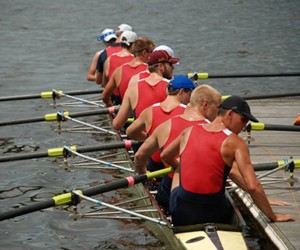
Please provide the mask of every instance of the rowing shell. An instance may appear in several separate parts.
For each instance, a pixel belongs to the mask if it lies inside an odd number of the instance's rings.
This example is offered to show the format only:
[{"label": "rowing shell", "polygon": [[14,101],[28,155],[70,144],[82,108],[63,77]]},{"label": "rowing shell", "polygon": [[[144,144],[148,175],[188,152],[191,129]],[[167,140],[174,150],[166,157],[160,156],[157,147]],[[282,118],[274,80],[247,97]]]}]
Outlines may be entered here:
[{"label": "rowing shell", "polygon": [[183,246],[187,249],[193,250],[204,249],[247,249],[243,236],[238,232],[232,232],[220,230],[218,230],[216,234],[219,239],[219,243],[222,247],[223,248],[218,248],[215,244],[210,238],[210,234],[209,236],[208,233],[202,231],[198,231],[182,233],[175,234],[176,237],[182,242]]},{"label": "rowing shell", "polygon": [[[239,210],[228,192],[226,190],[226,195],[233,208],[232,223],[231,225],[223,224],[216,224],[210,223],[192,226],[182,227],[173,227],[169,219],[163,213],[156,201],[154,196],[144,184],[136,185],[140,196],[149,196],[150,202],[148,205],[155,208],[157,212],[151,215],[157,216],[159,215],[161,219],[168,222],[168,226],[158,225],[160,224],[150,225],[148,224],[150,229],[155,226],[154,231],[157,237],[164,241],[170,241],[168,242],[172,247],[172,249],[189,249],[193,250],[206,249],[237,249],[241,250],[248,249],[242,233],[242,227],[247,225],[246,224]],[[130,161],[132,169],[134,167],[132,161]],[[119,140],[122,136],[118,136]],[[130,158],[129,154],[127,158]]]},{"label": "rowing shell", "polygon": [[244,238],[241,230],[246,224],[243,219],[236,205],[228,192],[226,190],[226,196],[233,208],[234,212],[232,219],[232,224],[221,224],[209,223],[191,226],[173,228],[174,233],[176,238],[180,240],[185,249],[193,250],[200,249],[242,249],[240,250],[248,249]]},{"label": "rowing shell", "polygon": [[[140,184],[135,185],[125,191],[128,196],[137,198],[132,207],[147,207],[147,215],[158,221],[157,223],[150,221],[145,221],[144,224],[149,230],[155,234],[156,238],[165,243],[166,249],[243,249],[247,249],[241,228],[246,225],[240,213],[230,195],[226,192],[227,197],[234,209],[234,213],[232,219],[232,224],[228,225],[214,224],[205,224],[183,227],[173,227],[170,220],[165,216],[148,188],[144,184],[140,183]],[[123,160],[127,160],[126,166],[134,170],[133,163],[127,149],[118,149],[117,151],[122,153]],[[112,135],[110,134],[112,140],[121,140],[122,137],[118,134]],[[127,217],[130,221],[134,217]],[[93,216],[85,216],[91,218]],[[122,173],[123,176],[127,174]],[[107,114],[107,116],[112,116]]]}]

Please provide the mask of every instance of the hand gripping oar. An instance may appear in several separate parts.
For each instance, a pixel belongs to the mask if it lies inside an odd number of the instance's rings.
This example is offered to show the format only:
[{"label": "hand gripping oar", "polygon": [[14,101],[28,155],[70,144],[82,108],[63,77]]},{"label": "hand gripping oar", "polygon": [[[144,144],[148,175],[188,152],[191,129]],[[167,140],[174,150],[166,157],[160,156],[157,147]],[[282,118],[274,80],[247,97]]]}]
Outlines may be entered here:
[{"label": "hand gripping oar", "polygon": [[[42,117],[33,118],[17,120],[12,121],[0,122],[0,126],[13,125],[21,124],[38,122],[49,121],[57,121],[58,115],[57,113],[49,113],[51,114],[47,114]],[[91,111],[80,112],[69,114],[69,112],[64,112],[64,115],[74,117],[80,117],[97,115],[108,114],[117,113],[119,109],[119,106],[112,106],[112,107]]]},{"label": "hand gripping oar", "polygon": [[38,98],[44,99],[48,99],[53,98],[51,99],[56,99],[61,97],[63,93],[65,94],[72,95],[76,95],[95,94],[99,94],[103,92],[103,88],[95,90],[83,90],[69,91],[64,93],[63,91],[59,90],[59,94],[58,94],[53,91],[41,92],[40,94],[36,94],[22,95],[14,96],[0,97],[0,101],[10,101],[17,100],[36,99],[40,99]]},{"label": "hand gripping oar", "polygon": [[[131,176],[102,185],[96,186],[82,191],[76,190],[86,196],[91,196],[103,193],[121,188],[130,187],[136,184],[155,178],[171,173],[173,170],[171,167],[145,174]],[[22,215],[48,208],[56,206],[68,205],[72,205],[72,200],[73,198],[71,192],[52,197],[50,200],[40,202],[30,205],[1,213],[0,214],[0,221],[16,217]]]},{"label": "hand gripping oar", "polygon": [[201,73],[195,72],[193,73],[188,73],[188,77],[195,80],[202,79],[221,78],[242,78],[261,77],[291,77],[300,76],[300,72],[296,72],[276,73],[245,73],[225,74],[215,74]]},{"label": "hand gripping oar", "polygon": [[[129,149],[133,146],[136,146],[140,144],[140,142],[131,140],[124,140],[126,141],[122,141],[107,143],[103,143],[99,145],[96,145],[77,147],[73,145],[72,144],[71,149],[80,153],[91,152],[105,150],[124,148]],[[63,156],[63,152],[64,148],[62,147],[60,148],[55,148],[49,149],[45,152],[40,152],[28,153],[12,155],[2,156],[0,158],[0,162],[14,161],[21,160],[37,158],[50,157],[54,157]]]}]

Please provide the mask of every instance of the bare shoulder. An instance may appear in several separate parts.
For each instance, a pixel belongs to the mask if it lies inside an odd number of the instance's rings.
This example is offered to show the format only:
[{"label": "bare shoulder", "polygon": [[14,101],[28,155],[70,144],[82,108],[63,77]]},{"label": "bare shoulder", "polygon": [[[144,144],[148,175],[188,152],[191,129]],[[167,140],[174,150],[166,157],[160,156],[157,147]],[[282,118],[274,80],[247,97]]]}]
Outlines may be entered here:
[{"label": "bare shoulder", "polygon": [[165,133],[170,131],[171,125],[171,119],[169,119],[159,125],[154,131],[153,133]]},{"label": "bare shoulder", "polygon": [[129,81],[128,86],[132,85],[133,84],[138,82],[139,78],[139,74],[136,74],[132,76]]},{"label": "bare shoulder", "polygon": [[158,141],[159,147],[163,147],[167,141],[169,137],[171,128],[171,119],[169,119],[161,124],[156,128],[155,129],[152,134]]},{"label": "bare shoulder", "polygon": [[103,51],[104,50],[99,50],[101,51],[97,51],[95,54],[96,57],[99,57]]},{"label": "bare shoulder", "polygon": [[142,117],[144,119],[145,119],[151,115],[152,113],[152,106],[146,108],[141,112],[140,117]]},{"label": "bare shoulder", "polygon": [[182,136],[187,135],[189,135],[193,127],[194,126],[191,126],[186,128],[182,131],[181,135],[182,133]]},{"label": "bare shoulder", "polygon": [[128,86],[126,90],[125,94],[129,95],[133,94],[136,88],[136,84],[134,83],[133,83],[129,85]]},{"label": "bare shoulder", "polygon": [[224,145],[235,146],[233,147],[247,146],[244,140],[239,136],[233,133],[229,135],[224,142]]}]

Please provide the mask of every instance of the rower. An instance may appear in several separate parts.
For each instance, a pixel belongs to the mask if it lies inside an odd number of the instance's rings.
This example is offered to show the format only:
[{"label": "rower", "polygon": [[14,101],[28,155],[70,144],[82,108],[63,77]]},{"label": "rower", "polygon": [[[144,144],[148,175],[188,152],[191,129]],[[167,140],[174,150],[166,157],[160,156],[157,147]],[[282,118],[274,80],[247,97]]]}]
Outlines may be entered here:
[{"label": "rower", "polygon": [[148,61],[148,69],[150,72],[149,76],[135,83],[130,84],[127,89],[119,111],[116,117],[113,121],[113,126],[116,130],[120,130],[126,122],[132,111],[134,112],[134,118],[137,119],[142,111],[146,108],[156,103],[164,101],[167,96],[166,90],[169,83],[168,79],[173,78],[173,71],[174,67],[173,64],[177,63],[181,59],[171,57],[166,51],[162,50],[158,50],[150,54]]},{"label": "rower", "polygon": [[121,43],[121,49],[119,52],[115,53],[108,57],[104,64],[103,69],[103,76],[102,85],[105,86],[110,78],[115,69],[125,63],[127,63],[131,61],[134,57],[132,53],[132,48],[133,42],[137,39],[137,35],[135,32],[131,31],[124,31],[121,36],[121,40],[120,45]]},{"label": "rower", "polygon": [[150,54],[151,54],[155,46],[153,41],[145,37],[140,37],[134,41],[133,48],[134,59],[129,62],[122,65],[115,70],[112,75],[104,89],[102,95],[102,99],[106,106],[112,106],[111,96],[114,91],[117,90],[121,101],[122,102],[125,92],[128,86],[129,81],[132,76],[147,69],[149,67],[146,63]]},{"label": "rower", "polygon": [[[140,174],[146,173],[147,169],[146,167],[148,158],[150,157],[152,153],[159,149],[162,151],[186,128],[196,124],[206,123],[214,120],[217,115],[218,107],[221,102],[221,94],[215,89],[207,85],[200,85],[192,92],[189,103],[183,114],[171,118],[158,126],[148,138],[144,142],[135,155],[135,160],[134,160],[136,171]],[[155,199],[158,201],[159,205],[163,207],[165,211],[168,211],[171,186],[173,175],[174,174],[164,175],[161,182],[158,187],[158,191]]]},{"label": "rower", "polygon": [[133,31],[133,27],[127,24],[122,24],[118,26],[115,33],[117,38],[115,42],[110,46],[105,49],[98,58],[96,69],[96,75],[95,82],[98,84],[102,84],[103,72],[103,67],[106,60],[109,56],[115,53],[120,51],[121,49],[120,39],[121,35],[124,31]]},{"label": "rower", "polygon": [[[275,214],[272,209],[269,203],[263,188],[256,176],[251,163],[248,146],[244,140],[238,135],[245,127],[250,120],[255,122],[259,122],[251,113],[250,108],[245,100],[238,96],[231,96],[224,100],[219,109],[217,118],[210,124],[196,125],[186,129],[163,151],[161,156],[165,163],[177,169],[173,178],[170,202],[170,209],[173,225],[178,226],[189,225],[212,222],[219,223],[229,223],[231,216],[231,208],[225,196],[225,187],[227,176],[240,187],[249,193],[253,201],[270,220],[275,222],[286,221],[293,221],[292,216],[287,214]],[[179,153],[180,157],[180,165],[176,157]]]},{"label": "rower", "polygon": [[[144,141],[147,137],[151,135],[155,129],[157,127],[162,123],[172,117],[183,113],[186,107],[189,102],[191,94],[195,87],[193,81],[186,77],[182,75],[178,75],[170,81],[168,88],[167,87],[168,94],[167,98],[162,102],[156,103],[142,111],[139,117],[127,128],[126,133],[129,138],[140,141]],[[149,159],[147,168],[150,172],[158,170],[164,168],[164,164],[162,162],[160,158],[160,152],[158,149]]]},{"label": "rower", "polygon": [[[114,30],[107,28],[108,29],[104,29],[100,36],[97,38],[99,42],[101,40],[106,48],[110,46],[116,42],[117,37],[114,31]],[[90,81],[95,81],[96,77],[96,68],[98,59],[101,54],[105,49],[103,49],[101,50],[96,52],[93,58],[87,74],[87,80]]]},{"label": "rower", "polygon": [[[131,83],[136,83],[140,80],[145,78],[149,76],[150,74],[149,70],[148,69],[146,70],[141,72],[131,77],[131,78],[128,85],[133,84]],[[153,50],[155,51],[159,50],[163,50],[167,52],[173,58],[175,58],[175,56],[174,52],[169,46],[165,45],[159,45]]]},{"label": "rower", "polygon": [[[104,67],[102,85],[105,87],[107,83],[112,76],[113,72],[120,66],[126,63],[128,63],[134,59],[134,57],[132,53],[133,42],[137,39],[137,36],[135,32],[131,31],[126,31],[122,33],[121,38],[121,49],[119,52],[115,53],[108,57],[104,64]],[[117,88],[112,94],[112,103],[113,101],[114,105],[118,105],[122,103],[121,102],[120,96],[117,90]]]}]

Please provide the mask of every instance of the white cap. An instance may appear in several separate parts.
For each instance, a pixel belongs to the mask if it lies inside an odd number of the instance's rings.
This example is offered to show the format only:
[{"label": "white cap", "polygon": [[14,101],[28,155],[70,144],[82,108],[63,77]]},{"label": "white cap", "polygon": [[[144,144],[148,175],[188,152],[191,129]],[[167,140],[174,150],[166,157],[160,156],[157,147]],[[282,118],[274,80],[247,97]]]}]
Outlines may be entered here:
[{"label": "white cap", "polygon": [[130,46],[130,44],[134,42],[137,38],[137,34],[135,32],[131,31],[124,31],[121,36],[120,39],[122,44],[123,43],[129,46]]},{"label": "white cap", "polygon": [[108,42],[112,39],[115,38],[113,39],[117,39],[117,37],[113,29],[106,29],[102,32],[101,37],[100,35],[97,39],[98,41],[102,41],[102,40],[106,42]]},{"label": "white cap", "polygon": [[174,51],[169,47],[165,45],[161,45],[157,47],[154,49],[154,51],[161,50],[167,51],[169,55],[173,58],[175,57]]},{"label": "white cap", "polygon": [[119,31],[123,32],[126,31],[133,31],[133,29],[130,25],[126,24],[122,24],[118,26],[116,31],[118,32]]}]

